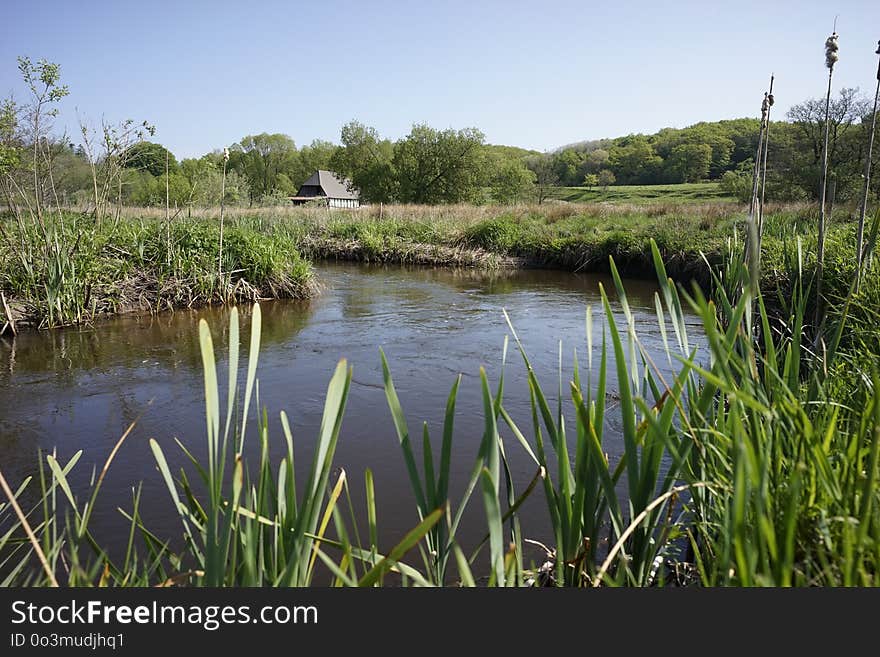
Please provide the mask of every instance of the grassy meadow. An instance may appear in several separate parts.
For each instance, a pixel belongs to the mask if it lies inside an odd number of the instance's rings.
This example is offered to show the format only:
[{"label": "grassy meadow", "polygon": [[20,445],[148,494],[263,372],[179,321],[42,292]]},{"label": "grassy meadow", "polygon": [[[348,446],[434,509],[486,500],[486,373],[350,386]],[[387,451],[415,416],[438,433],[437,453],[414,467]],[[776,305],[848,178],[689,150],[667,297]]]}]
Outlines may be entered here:
[{"label": "grassy meadow", "polygon": [[661,202],[678,203],[737,202],[735,198],[726,194],[717,182],[638,185],[617,185],[585,187],[554,187],[549,190],[548,198],[570,202],[593,203],[599,202],[640,204]]}]

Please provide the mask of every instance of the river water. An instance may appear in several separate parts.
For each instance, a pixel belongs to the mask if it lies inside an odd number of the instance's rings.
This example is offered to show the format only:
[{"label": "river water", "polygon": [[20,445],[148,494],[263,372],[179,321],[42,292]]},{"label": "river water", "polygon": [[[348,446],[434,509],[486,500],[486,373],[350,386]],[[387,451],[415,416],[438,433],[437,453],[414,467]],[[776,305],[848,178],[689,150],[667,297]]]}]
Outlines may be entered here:
[{"label": "river water", "polygon": [[[585,308],[594,304],[594,344],[600,344],[603,324],[598,285],[613,291],[612,281],[602,276],[543,270],[482,271],[322,263],[315,265],[323,292],[310,302],[276,301],[262,303],[262,346],[258,370],[260,405],[268,409],[271,452],[280,456],[284,449],[278,413],[285,410],[293,426],[298,470],[305,471],[320,423],[327,383],[338,360],[344,356],[353,367],[353,381],[335,463],[346,470],[361,515],[364,469],[371,468],[376,484],[380,549],[385,551],[419,521],[383,387],[378,347],[384,348],[414,442],[421,443],[421,423],[426,420],[438,452],[447,395],[458,373],[462,375],[456,417],[451,500],[457,506],[473,463],[484,426],[478,367],[485,366],[493,391],[500,372],[504,337],[510,333],[501,310],[506,308],[549,398],[556,398],[559,340],[563,343],[565,388],[572,372],[572,351],[577,348],[582,368],[586,366]],[[81,495],[130,422],[138,421],[109,471],[92,522],[96,534],[112,545],[126,541],[127,524],[116,508],[131,509],[132,487],[143,481],[142,511],[149,527],[159,536],[179,542],[180,526],[147,444],[153,437],[163,446],[173,472],[188,464],[174,441],[175,437],[197,454],[204,453],[205,423],[202,371],[198,342],[198,321],[204,317],[211,326],[220,373],[225,372],[228,308],[211,308],[105,319],[90,327],[26,333],[13,341],[0,338],[0,465],[13,486],[37,469],[38,450],[56,450],[62,461],[80,449],[84,453],[70,480]],[[666,364],[654,306],[654,283],[629,279],[624,283],[642,343],[657,353],[656,364]],[[533,437],[529,399],[522,360],[511,344],[505,376],[505,406],[528,438]],[[549,524],[542,490],[539,486],[521,511],[524,535],[547,542]],[[535,465],[503,424],[502,432],[515,483],[523,489],[535,474]],[[619,415],[614,412],[616,379],[610,367],[605,449],[613,460],[622,452]],[[482,500],[475,494],[459,535],[464,545],[485,534]],[[251,310],[242,307],[242,386]],[[246,457],[256,463],[255,432],[251,429]],[[573,435],[574,418],[568,401],[567,421]],[[610,293],[619,322],[623,317],[614,294]],[[225,399],[224,377],[220,378],[221,402]],[[697,333],[696,316],[687,319]]]}]

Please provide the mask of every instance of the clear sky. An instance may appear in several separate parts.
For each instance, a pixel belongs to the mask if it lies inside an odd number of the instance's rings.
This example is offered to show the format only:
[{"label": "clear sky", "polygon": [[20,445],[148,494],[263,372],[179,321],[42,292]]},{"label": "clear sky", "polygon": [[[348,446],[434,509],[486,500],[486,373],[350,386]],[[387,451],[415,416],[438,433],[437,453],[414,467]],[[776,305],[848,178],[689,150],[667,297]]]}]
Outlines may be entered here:
[{"label": "clear sky", "polygon": [[437,128],[478,126],[490,142],[546,150],[577,141],[689,125],[699,121],[757,115],[770,73],[776,73],[776,118],[792,104],[825,94],[824,41],[837,14],[841,59],[835,70],[835,87],[856,86],[873,95],[880,35],[880,0],[803,1],[672,2],[611,0],[382,2],[325,0],[163,1],[0,0],[0,96],[24,97],[14,59],[18,54],[58,62],[70,91],[56,125],[76,135],[77,113],[92,120],[146,119],[157,126],[156,138],[179,157],[198,156],[257,132],[286,132],[300,145],[317,138],[338,142],[340,126],[353,118],[376,128],[384,136],[396,140],[419,121]]}]

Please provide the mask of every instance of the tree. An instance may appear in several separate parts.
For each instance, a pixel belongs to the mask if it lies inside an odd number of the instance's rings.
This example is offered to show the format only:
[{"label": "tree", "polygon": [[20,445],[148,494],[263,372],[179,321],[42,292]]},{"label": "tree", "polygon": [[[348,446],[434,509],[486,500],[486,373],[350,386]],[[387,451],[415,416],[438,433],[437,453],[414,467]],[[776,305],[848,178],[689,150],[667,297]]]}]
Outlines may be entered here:
[{"label": "tree", "polygon": [[[859,187],[862,160],[863,136],[859,127],[862,118],[870,114],[870,102],[859,94],[858,88],[842,88],[837,98],[831,100],[829,111],[829,132],[828,163],[829,179],[833,176],[836,181],[838,198],[845,198]],[[825,99],[810,99],[792,107],[787,114],[794,127],[794,148],[790,155],[789,175],[792,181],[813,197],[818,197],[825,124]]]},{"label": "tree", "polygon": [[558,184],[559,180],[558,174],[555,170],[550,156],[547,154],[532,157],[527,161],[527,165],[536,175],[535,190],[538,204],[542,204],[548,198],[551,189]]},{"label": "tree", "polygon": [[440,131],[423,124],[416,124],[407,137],[395,143],[393,163],[399,182],[399,200],[406,203],[428,204],[461,202],[478,200],[486,181],[483,155],[481,149],[484,139],[484,134],[474,128]]},{"label": "tree", "polygon": [[329,166],[335,172],[351,180],[353,185],[359,192],[362,201],[375,203],[389,202],[395,198],[397,187],[396,175],[393,164],[393,146],[390,141],[381,139],[377,131],[356,121],[352,121],[342,127],[341,134],[341,146],[336,149],[330,159]]},{"label": "tree", "polygon": [[622,139],[612,147],[609,153],[609,167],[624,184],[648,184],[657,182],[657,177],[662,165],[662,158],[657,155],[646,137],[642,135],[633,135]]},{"label": "tree", "polygon": [[680,144],[671,150],[664,167],[668,181],[676,183],[696,182],[708,177],[712,159],[712,148],[707,144]]},{"label": "tree", "polygon": [[557,175],[562,185],[569,186],[575,186],[580,180],[578,173],[583,161],[582,155],[572,148],[567,148],[557,153],[553,157],[553,165]]},{"label": "tree", "polygon": [[584,177],[592,174],[596,174],[602,169],[608,167],[609,152],[601,147],[585,153],[584,153],[576,174],[575,179],[582,181]]},{"label": "tree", "polygon": [[591,173],[585,175],[582,184],[589,189],[598,185],[599,183],[597,174]]},{"label": "tree", "polygon": [[493,200],[499,203],[516,203],[525,199],[533,191],[536,178],[534,172],[527,168],[521,160],[508,160],[500,164],[491,182],[491,193]]},{"label": "tree", "polygon": [[19,164],[21,159],[22,143],[19,132],[18,107],[12,99],[4,99],[0,105],[0,174],[4,174]]},{"label": "tree", "polygon": [[266,197],[270,197],[282,187],[285,193],[291,189],[291,173],[296,170],[298,155],[295,143],[288,135],[262,133],[257,135],[245,136],[241,141],[230,148],[229,168],[246,178],[248,185],[249,197],[251,204]]},{"label": "tree", "polygon": [[726,194],[734,197],[739,201],[743,203],[748,203],[752,195],[753,189],[752,171],[727,171],[721,178],[719,185],[721,190]]},{"label": "tree", "polygon": [[598,184],[604,189],[602,190],[607,192],[608,186],[615,184],[616,178],[613,172],[607,169],[604,169],[598,173],[597,180]]},{"label": "tree", "polygon": [[330,162],[338,147],[330,142],[316,139],[312,141],[310,145],[302,147],[299,151],[298,160],[295,169],[289,176],[292,183],[295,188],[294,193],[316,170],[327,170],[331,168]]},{"label": "tree", "polygon": [[50,166],[50,154],[43,150],[48,143],[51,130],[51,119],[57,115],[56,103],[69,94],[68,86],[60,84],[60,66],[42,59],[35,63],[26,57],[17,57],[18,68],[22,78],[30,93],[30,105],[19,105],[11,98],[5,100],[0,108],[0,172],[3,176],[3,187],[7,205],[13,208],[17,206],[12,196],[21,195],[24,202],[35,210],[37,217],[42,218],[42,206],[47,197],[51,196],[46,180]]},{"label": "tree", "polygon": [[674,181],[677,177],[677,173],[670,173],[668,166],[668,160],[673,150],[681,145],[707,145],[710,150],[710,169],[704,177],[716,178],[729,168],[731,163],[731,156],[735,147],[735,143],[728,134],[729,130],[723,122],[708,123],[704,122],[682,129],[667,128],[660,131],[651,139],[652,145],[657,155],[664,159],[664,179]]},{"label": "tree", "polygon": [[160,144],[147,141],[141,141],[126,149],[123,154],[123,158],[125,168],[145,171],[156,177],[166,174],[166,155],[169,172],[178,172],[178,163],[174,155]]},{"label": "tree", "polygon": [[239,203],[247,196],[247,183],[236,171],[227,171],[225,187],[222,183],[222,152],[216,152],[205,155],[198,159],[192,158],[182,160],[180,164],[180,172],[186,179],[188,187],[188,205],[193,206],[214,207],[220,205],[221,193],[225,194],[224,203],[228,205]]}]

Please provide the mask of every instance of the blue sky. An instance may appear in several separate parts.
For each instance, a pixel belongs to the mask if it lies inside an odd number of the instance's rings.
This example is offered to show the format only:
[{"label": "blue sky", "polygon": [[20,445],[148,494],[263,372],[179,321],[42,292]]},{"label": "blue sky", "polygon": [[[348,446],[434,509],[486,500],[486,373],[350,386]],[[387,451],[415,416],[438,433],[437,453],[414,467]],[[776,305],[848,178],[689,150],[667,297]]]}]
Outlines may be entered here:
[{"label": "blue sky", "polygon": [[353,118],[377,128],[384,137],[400,138],[418,121],[440,128],[479,127],[490,141],[544,150],[575,141],[689,125],[698,121],[756,115],[771,71],[776,74],[776,118],[794,103],[825,93],[824,41],[837,14],[842,58],[835,71],[835,87],[856,86],[873,95],[880,35],[880,2],[873,0],[830,2],[700,2],[552,1],[345,2],[333,0],[224,2],[39,1],[3,0],[0,46],[0,96],[25,97],[16,70],[16,55],[58,62],[72,94],[63,101],[56,127],[75,135],[78,114],[91,120],[147,119],[157,127],[156,138],[180,157],[197,156],[258,132],[283,132],[303,145],[316,138],[338,142],[340,126]]}]

